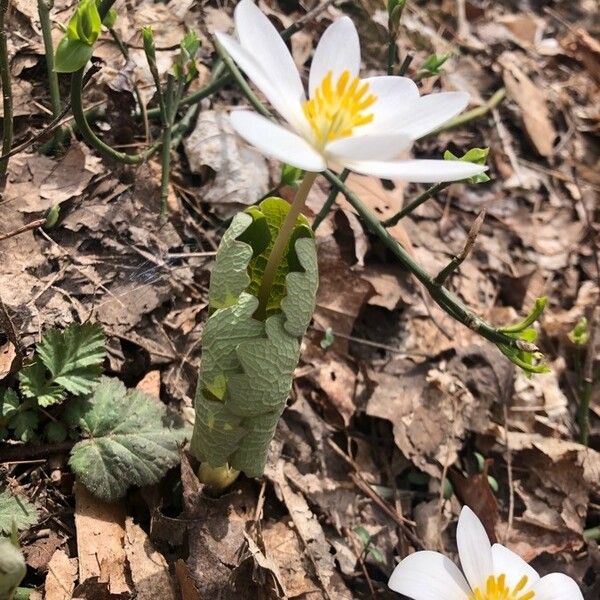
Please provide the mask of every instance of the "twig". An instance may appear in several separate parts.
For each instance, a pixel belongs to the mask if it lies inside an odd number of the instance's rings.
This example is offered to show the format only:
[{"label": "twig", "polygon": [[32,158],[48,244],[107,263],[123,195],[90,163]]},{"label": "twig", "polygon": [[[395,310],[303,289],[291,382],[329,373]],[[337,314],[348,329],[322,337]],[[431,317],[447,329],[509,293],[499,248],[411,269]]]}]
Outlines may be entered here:
[{"label": "twig", "polygon": [[20,227],[8,233],[4,234],[0,234],[0,242],[30,230],[35,229],[41,226],[46,222],[46,218],[42,218],[31,222]]},{"label": "twig", "polygon": [[33,459],[48,459],[51,455],[70,451],[76,442],[73,441],[67,441],[55,444],[27,445],[0,444],[0,464],[7,463],[16,462]]},{"label": "twig", "polygon": [[442,182],[437,184],[436,184],[426,190],[397,213],[391,217],[381,222],[382,226],[387,228],[395,226],[400,220],[412,212],[422,204],[436,194],[449,186],[453,182]]},{"label": "twig", "polygon": [[580,429],[580,441],[583,445],[587,446],[589,442],[589,408],[593,389],[594,379],[594,372],[593,370],[595,358],[600,341],[600,305],[595,305],[589,325],[590,331],[590,336],[586,351],[586,357],[583,370],[581,392],[578,414],[578,422]]},{"label": "twig", "polygon": [[[54,50],[52,36],[50,17],[50,11],[54,4],[53,0],[38,0],[38,11],[42,32],[50,97],[52,110],[53,119],[57,119],[62,113],[60,91],[57,72],[54,69]],[[52,140],[50,140],[50,148],[54,149],[58,147],[62,144],[65,132],[60,128],[56,128]]]},{"label": "twig", "polygon": [[447,279],[464,261],[470,253],[475,243],[485,218],[485,209],[483,209],[472,224],[467,236],[465,243],[461,252],[453,257],[446,267],[445,267],[434,277],[434,282],[439,285],[443,285]]},{"label": "twig", "polygon": [[449,130],[463,125],[481,117],[492,111],[505,98],[506,92],[505,88],[499,88],[486,103],[476,108],[458,115],[440,127],[430,132],[427,136],[436,135],[441,132]]},{"label": "twig", "polygon": [[[329,213],[339,193],[338,187],[332,186],[328,196],[319,212],[316,216],[312,225],[313,232],[317,230],[317,229]],[[344,168],[339,177],[342,182],[345,182],[350,172],[348,169]]]},{"label": "twig", "polygon": [[[11,149],[13,134],[13,104],[10,72],[5,24],[6,15],[8,10],[9,0],[0,0],[0,83],[2,88],[3,108],[3,132],[2,155],[7,155]],[[7,172],[8,164],[8,158],[5,158],[0,161],[0,190],[2,187],[2,181]]]}]

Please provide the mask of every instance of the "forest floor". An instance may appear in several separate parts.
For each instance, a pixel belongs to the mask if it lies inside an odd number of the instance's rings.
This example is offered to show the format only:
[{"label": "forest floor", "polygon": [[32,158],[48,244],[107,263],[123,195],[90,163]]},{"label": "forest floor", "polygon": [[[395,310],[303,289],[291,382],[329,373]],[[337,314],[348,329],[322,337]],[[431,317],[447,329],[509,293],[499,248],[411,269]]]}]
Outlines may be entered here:
[{"label": "forest floor", "polygon": [[[38,521],[19,534],[29,571],[23,585],[38,588],[31,598],[215,598],[392,599],[386,583],[397,561],[415,549],[440,550],[454,557],[456,521],[461,504],[471,505],[497,539],[520,554],[542,573],[561,571],[577,579],[587,600],[600,598],[600,556],[593,528],[600,526],[600,386],[591,397],[589,446],[581,445],[577,414],[589,345],[576,345],[568,334],[586,316],[594,333],[594,308],[599,305],[600,129],[600,27],[596,1],[560,2],[537,0],[408,0],[397,44],[400,59],[413,54],[410,77],[431,53],[453,52],[440,75],[421,80],[421,92],[458,89],[471,93],[471,108],[482,106],[502,88],[507,92],[501,103],[463,125],[415,144],[416,156],[439,156],[447,149],[459,154],[473,147],[489,147],[490,183],[452,185],[389,230],[408,252],[434,274],[462,249],[472,223],[484,208],[486,217],[471,254],[448,284],[473,312],[500,326],[527,314],[537,297],[548,297],[537,340],[552,371],[527,378],[492,345],[446,315],[375,237],[369,235],[342,196],[317,231],[320,283],[316,312],[304,344],[290,399],[271,447],[266,473],[260,481],[241,477],[227,497],[209,502],[203,496],[186,454],[159,484],[132,491],[111,505],[97,500],[72,476],[64,443],[0,442],[0,485],[34,503]],[[155,396],[191,423],[211,265],[229,217],[267,193],[279,180],[280,164],[267,160],[235,136],[224,118],[229,107],[247,102],[234,84],[202,102],[189,133],[174,150],[166,220],[159,215],[160,158],[133,167],[104,159],[72,133],[58,153],[43,154],[37,144],[11,157],[0,206],[0,296],[18,339],[0,327],[0,387],[14,387],[17,349],[29,354],[46,329],[94,320],[103,326],[108,352],[104,373]],[[168,71],[184,32],[194,29],[202,39],[195,90],[208,82],[215,55],[210,34],[232,29],[233,3],[130,0],[118,3],[115,29],[130,52],[127,63],[109,33],[103,32],[93,54],[103,62],[85,91],[85,106],[100,109],[94,130],[109,143],[127,151],[139,150],[160,134],[160,125],[133,119],[134,88],[154,107],[152,80],[141,49],[141,26],[153,25],[160,72]],[[15,145],[43,129],[51,118],[40,24],[34,0],[11,0],[6,22],[14,100]],[[384,75],[387,55],[387,14],[381,1],[331,2],[290,39],[293,58],[306,75],[316,40],[335,18],[348,13],[360,30],[364,74]],[[347,183],[381,219],[392,216],[423,187],[351,175]],[[290,26],[319,2],[261,0],[260,5],[279,29]],[[55,0],[51,16],[56,44],[75,4],[71,0]],[[307,217],[314,218],[330,191],[326,179],[318,179],[309,196]],[[59,203],[61,216],[53,228],[38,227],[49,209]],[[68,98],[68,77],[60,76],[62,99]]]}]

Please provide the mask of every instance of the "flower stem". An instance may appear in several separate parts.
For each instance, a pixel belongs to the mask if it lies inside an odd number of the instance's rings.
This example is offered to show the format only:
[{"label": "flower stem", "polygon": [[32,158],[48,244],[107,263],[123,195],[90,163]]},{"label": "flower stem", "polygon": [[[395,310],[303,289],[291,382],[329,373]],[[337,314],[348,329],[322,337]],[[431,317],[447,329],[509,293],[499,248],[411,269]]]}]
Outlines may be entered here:
[{"label": "flower stem", "polygon": [[259,305],[256,311],[255,316],[260,319],[265,318],[272,285],[292,233],[296,224],[299,215],[304,207],[308,194],[316,178],[317,173],[307,172],[298,190],[276,238],[268,259],[263,275],[260,288],[258,293]]},{"label": "flower stem", "polygon": [[[54,51],[52,37],[50,18],[50,10],[53,6],[53,0],[38,0],[38,11],[42,32],[44,47],[48,82],[53,119],[56,119],[62,112],[60,92],[58,76],[54,68]],[[54,131],[53,136],[47,147],[50,149],[55,149],[61,145],[65,135],[65,131],[59,127]]]},{"label": "flower stem", "polygon": [[[317,229],[329,213],[339,193],[339,189],[336,186],[332,186],[328,196],[325,201],[321,209],[315,218],[312,227],[313,231],[316,231]],[[339,177],[340,181],[345,182],[350,172],[348,169],[344,168]]]},{"label": "flower stem", "polygon": [[440,191],[449,186],[452,182],[442,182],[434,185],[426,190],[397,213],[391,217],[381,222],[382,226],[387,228],[395,226],[402,218],[411,213],[422,204]]},{"label": "flower stem", "polygon": [[[2,88],[3,108],[3,132],[2,155],[8,154],[12,145],[13,131],[13,105],[7,43],[7,39],[5,29],[5,20],[8,8],[9,0],[0,0],[0,83]],[[0,162],[0,190],[2,186],[2,180],[6,173],[8,166],[8,157]]]},{"label": "flower stem", "polygon": [[600,305],[597,305],[593,311],[589,326],[590,336],[586,351],[586,356],[582,374],[583,376],[577,418],[580,430],[579,435],[580,443],[587,446],[589,442],[589,429],[590,425],[589,410],[594,384],[594,371],[593,369],[595,357],[600,343]]}]

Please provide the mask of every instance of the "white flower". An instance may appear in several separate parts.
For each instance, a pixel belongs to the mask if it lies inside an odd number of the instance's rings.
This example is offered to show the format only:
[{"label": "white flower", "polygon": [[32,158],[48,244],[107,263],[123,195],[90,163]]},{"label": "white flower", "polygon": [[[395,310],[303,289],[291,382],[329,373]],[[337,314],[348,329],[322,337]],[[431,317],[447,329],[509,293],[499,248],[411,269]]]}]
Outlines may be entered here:
[{"label": "white flower", "polygon": [[467,506],[461,510],[457,531],[457,542],[460,560],[464,574],[445,556],[437,552],[425,551],[416,552],[405,559],[396,567],[389,581],[390,588],[415,600],[583,600],[582,593],[573,579],[563,574],[553,573],[540,578],[536,571],[516,554],[500,544],[491,545],[483,526],[476,516]]},{"label": "white flower", "polygon": [[394,76],[359,78],[361,60],[358,34],[351,20],[346,16],[331,24],[321,38],[314,54],[309,75],[309,94],[307,100],[300,75],[284,42],[268,19],[251,0],[241,0],[235,10],[235,21],[238,40],[224,33],[216,33],[217,39],[290,127],[283,127],[252,111],[242,110],[231,113],[231,123],[238,134],[264,154],[311,172],[324,171],[328,162],[339,164],[359,173],[393,179],[403,179],[415,182],[432,182],[460,180],[483,172],[485,167],[466,162],[438,160],[391,160],[411,147],[413,141],[434,130],[462,111],[468,104],[468,94],[461,92],[448,92],[420,96],[417,86],[409,78]]}]

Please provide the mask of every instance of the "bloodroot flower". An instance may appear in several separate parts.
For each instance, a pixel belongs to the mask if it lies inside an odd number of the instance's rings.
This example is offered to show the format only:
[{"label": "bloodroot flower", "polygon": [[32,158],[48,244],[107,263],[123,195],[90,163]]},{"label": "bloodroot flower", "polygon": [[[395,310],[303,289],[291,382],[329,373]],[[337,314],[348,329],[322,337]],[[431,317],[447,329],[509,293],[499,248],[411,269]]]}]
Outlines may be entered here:
[{"label": "bloodroot flower", "polygon": [[310,69],[307,97],[297,68],[284,42],[268,19],[251,0],[241,0],[234,11],[237,39],[222,33],[216,34],[217,40],[264,95],[286,123],[286,128],[253,111],[245,110],[233,111],[230,122],[238,134],[264,154],[310,172],[322,172],[330,161],[361,174],[423,183],[461,180],[481,173],[486,168],[469,162],[437,160],[393,160],[409,149],[415,140],[433,131],[463,110],[468,105],[469,95],[462,92],[445,92],[421,96],[415,83],[409,78],[394,76],[359,78],[361,60],[359,37],[349,17],[343,17],[329,26],[318,43]]},{"label": "bloodroot flower", "polygon": [[389,581],[390,588],[415,600],[583,600],[582,593],[574,580],[564,574],[554,573],[540,578],[536,571],[516,554],[500,544],[491,545],[483,525],[468,507],[464,507],[459,518],[457,533],[457,542],[460,560],[464,574],[445,556],[437,552],[421,551],[408,556],[396,567]]}]

